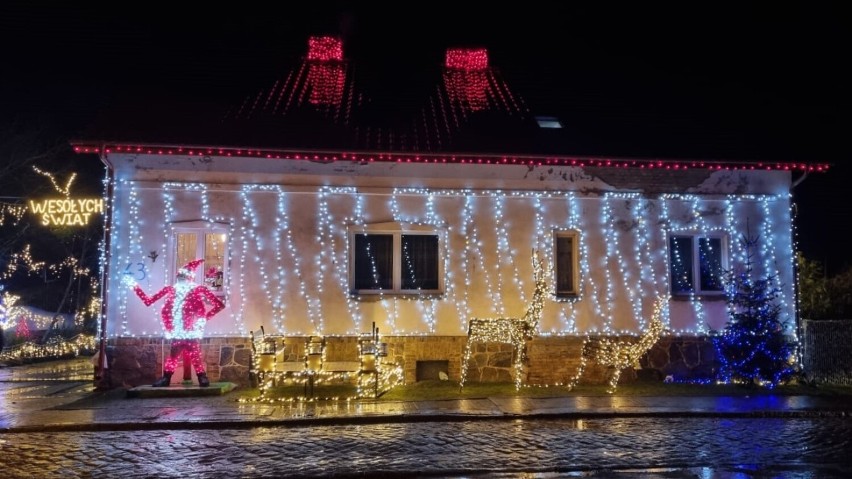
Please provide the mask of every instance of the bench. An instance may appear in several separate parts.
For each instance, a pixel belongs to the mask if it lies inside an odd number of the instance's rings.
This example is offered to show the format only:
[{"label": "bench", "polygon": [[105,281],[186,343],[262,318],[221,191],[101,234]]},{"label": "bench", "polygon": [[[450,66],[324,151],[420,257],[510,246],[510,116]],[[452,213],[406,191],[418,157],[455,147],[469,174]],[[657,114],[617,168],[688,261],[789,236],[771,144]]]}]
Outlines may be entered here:
[{"label": "bench", "polygon": [[322,364],[321,371],[332,373],[358,373],[361,369],[361,365],[360,361],[327,361]]},{"label": "bench", "polygon": [[369,383],[374,396],[378,396],[380,388],[379,359],[387,355],[387,344],[378,342],[376,333],[359,338],[357,343],[347,340],[334,339],[327,342],[325,337],[320,336],[298,337],[288,337],[280,335],[267,335],[262,333],[258,335],[252,334],[252,346],[254,354],[252,373],[255,374],[262,389],[286,380],[304,382],[306,395],[313,395],[313,386],[315,382],[357,382],[359,391]]}]

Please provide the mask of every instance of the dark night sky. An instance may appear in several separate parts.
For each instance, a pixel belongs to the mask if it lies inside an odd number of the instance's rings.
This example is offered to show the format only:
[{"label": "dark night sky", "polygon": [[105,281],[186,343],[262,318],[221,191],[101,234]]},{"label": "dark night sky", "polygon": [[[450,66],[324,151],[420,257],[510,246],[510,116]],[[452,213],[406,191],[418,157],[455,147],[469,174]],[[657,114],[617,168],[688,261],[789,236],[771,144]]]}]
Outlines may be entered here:
[{"label": "dark night sky", "polygon": [[521,94],[532,99],[550,98],[572,133],[607,138],[646,153],[653,144],[667,145],[666,151],[700,152],[704,145],[723,143],[738,158],[833,163],[830,173],[810,175],[794,192],[799,208],[800,247],[809,257],[829,261],[833,269],[852,262],[852,249],[838,232],[852,216],[846,193],[850,172],[850,89],[852,77],[847,73],[852,19],[836,2],[797,2],[790,5],[741,2],[653,2],[597,3],[582,7],[553,2],[515,2],[499,8],[491,1],[480,6],[459,2],[392,3],[390,7],[343,7],[356,2],[319,2],[313,7],[250,5],[243,9],[151,3],[77,7],[61,3],[3,2],[0,13],[0,120],[30,120],[49,124],[72,136],[118,95],[142,89],[207,98],[241,98],[286,73],[304,53],[308,34],[338,34],[344,38],[345,55],[358,67],[374,72],[373,91],[402,90],[416,86],[420,65],[438,65],[447,46],[476,45],[488,47],[491,61]]}]

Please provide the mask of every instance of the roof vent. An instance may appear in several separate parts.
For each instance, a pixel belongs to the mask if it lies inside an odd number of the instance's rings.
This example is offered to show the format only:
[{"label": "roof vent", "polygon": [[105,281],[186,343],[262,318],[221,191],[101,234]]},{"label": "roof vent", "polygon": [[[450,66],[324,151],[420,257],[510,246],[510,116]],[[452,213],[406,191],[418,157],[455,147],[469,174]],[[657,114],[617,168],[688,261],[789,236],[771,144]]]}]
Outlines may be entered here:
[{"label": "roof vent", "polygon": [[560,121],[556,117],[550,116],[536,116],[535,119],[537,123],[540,128],[555,129],[559,129],[564,128]]}]

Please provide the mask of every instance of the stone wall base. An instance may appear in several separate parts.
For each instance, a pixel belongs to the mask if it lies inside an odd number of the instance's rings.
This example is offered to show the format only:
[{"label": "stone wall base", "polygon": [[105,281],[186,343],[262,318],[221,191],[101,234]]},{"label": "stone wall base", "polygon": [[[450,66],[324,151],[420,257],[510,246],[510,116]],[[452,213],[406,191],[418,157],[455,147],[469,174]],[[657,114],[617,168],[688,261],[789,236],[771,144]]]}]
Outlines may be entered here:
[{"label": "stone wall base", "polygon": [[[516,353],[509,344],[481,343],[475,345],[469,363],[461,365],[467,336],[386,336],[382,339],[388,343],[388,355],[385,361],[399,364],[403,367],[405,384],[415,383],[418,361],[447,361],[447,371],[443,371],[452,382],[461,380],[462,367],[467,367],[467,382],[509,382],[514,380],[512,364]],[[669,375],[675,380],[706,380],[714,377],[716,364],[715,350],[710,339],[703,337],[667,337],[662,339],[640,361],[641,368],[623,371],[620,382],[643,380],[661,381]],[[164,356],[168,354],[168,342],[159,338],[115,338],[108,341],[108,386],[129,388],[152,383],[161,376]],[[564,384],[576,376],[579,367],[583,338],[576,336],[538,337],[526,343],[523,379],[524,384],[546,385]],[[249,338],[234,337],[202,339],[202,347],[210,381],[230,381],[244,387],[250,387],[251,343]],[[326,337],[326,361],[357,361],[357,337]],[[588,363],[579,384],[603,384],[611,377],[612,369]],[[294,337],[287,340],[297,345],[286,354],[299,356],[301,338]],[[183,371],[180,366],[175,374],[179,376]],[[193,371],[192,380],[197,381]]]},{"label": "stone wall base", "polygon": [[[107,357],[108,363],[105,378],[108,387],[117,387],[130,388],[152,383],[162,376],[164,358],[169,354],[169,342],[161,338],[113,338],[107,342]],[[249,383],[249,370],[251,359],[251,345],[248,338],[206,338],[201,341],[208,376],[211,381],[227,381],[246,387]],[[183,373],[183,365],[180,364],[174,375],[179,378]],[[197,378],[193,370],[190,378],[197,383]]]}]

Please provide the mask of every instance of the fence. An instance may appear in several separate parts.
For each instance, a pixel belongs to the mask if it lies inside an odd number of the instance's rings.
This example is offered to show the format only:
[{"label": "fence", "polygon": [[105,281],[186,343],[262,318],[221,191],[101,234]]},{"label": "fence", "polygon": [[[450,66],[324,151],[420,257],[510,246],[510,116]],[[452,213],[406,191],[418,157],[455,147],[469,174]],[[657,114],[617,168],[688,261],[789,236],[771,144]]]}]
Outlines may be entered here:
[{"label": "fence", "polygon": [[852,320],[803,320],[803,351],[803,369],[808,378],[820,383],[833,384],[852,385]]},{"label": "fence", "polygon": [[42,345],[32,341],[19,344],[8,348],[4,348],[0,353],[0,361],[13,363],[16,362],[37,359],[58,358],[70,356],[76,356],[84,352],[93,353],[97,347],[97,342],[94,335],[80,334],[69,339],[67,339],[57,336],[52,337]]}]

